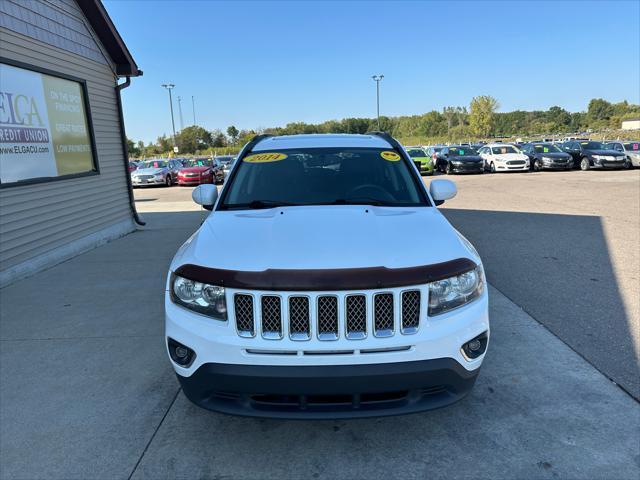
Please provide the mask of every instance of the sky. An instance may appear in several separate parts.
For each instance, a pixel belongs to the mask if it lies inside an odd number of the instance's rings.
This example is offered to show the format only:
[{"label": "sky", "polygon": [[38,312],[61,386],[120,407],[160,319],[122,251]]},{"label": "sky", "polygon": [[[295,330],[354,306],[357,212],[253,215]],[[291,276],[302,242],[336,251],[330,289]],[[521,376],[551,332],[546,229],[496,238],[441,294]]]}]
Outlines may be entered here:
[{"label": "sky", "polygon": [[[640,103],[640,1],[615,2],[498,1],[326,2],[161,1],[104,0],[104,5],[144,75],[133,79],[123,98],[127,135],[135,140],[154,141],[159,135],[172,133],[168,93],[160,85],[172,82],[176,129],[193,124],[192,95],[195,102],[196,123],[209,130],[226,128],[231,124],[242,130],[272,127],[300,121],[313,123],[349,117],[376,117],[375,74],[384,74],[380,87],[380,114],[390,116],[420,114],[452,105],[467,106],[474,95],[491,95],[499,100],[500,111],[546,109],[556,104],[570,111],[585,111],[591,98]],[[177,96],[182,97],[182,123],[179,116]]]}]

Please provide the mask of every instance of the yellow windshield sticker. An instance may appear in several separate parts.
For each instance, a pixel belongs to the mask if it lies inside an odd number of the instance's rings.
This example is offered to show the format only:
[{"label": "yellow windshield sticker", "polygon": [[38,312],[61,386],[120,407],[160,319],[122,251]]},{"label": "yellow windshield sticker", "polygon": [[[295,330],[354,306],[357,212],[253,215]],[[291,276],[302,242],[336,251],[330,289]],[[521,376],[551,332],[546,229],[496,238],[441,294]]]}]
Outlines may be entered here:
[{"label": "yellow windshield sticker", "polygon": [[286,159],[288,155],[281,153],[271,152],[269,153],[264,153],[249,155],[243,159],[244,162],[253,163],[266,163],[280,161]]},{"label": "yellow windshield sticker", "polygon": [[384,151],[380,153],[380,154],[382,158],[388,161],[399,161],[401,157],[395,152],[391,151]]}]

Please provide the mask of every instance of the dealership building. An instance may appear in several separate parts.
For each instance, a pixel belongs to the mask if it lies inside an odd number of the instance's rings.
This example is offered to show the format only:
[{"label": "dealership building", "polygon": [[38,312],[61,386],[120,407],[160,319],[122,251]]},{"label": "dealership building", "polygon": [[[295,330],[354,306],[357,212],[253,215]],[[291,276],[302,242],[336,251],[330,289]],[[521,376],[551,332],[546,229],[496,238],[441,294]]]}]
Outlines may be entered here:
[{"label": "dealership building", "polygon": [[136,213],[130,184],[120,92],[130,84],[130,78],[142,74],[99,0],[0,0],[0,287],[133,231],[140,221]]}]

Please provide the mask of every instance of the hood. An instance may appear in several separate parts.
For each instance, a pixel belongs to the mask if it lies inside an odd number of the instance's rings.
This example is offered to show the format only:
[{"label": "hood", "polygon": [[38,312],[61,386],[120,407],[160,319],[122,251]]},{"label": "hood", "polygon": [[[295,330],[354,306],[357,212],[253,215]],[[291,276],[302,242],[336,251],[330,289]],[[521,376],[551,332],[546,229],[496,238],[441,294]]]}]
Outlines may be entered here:
[{"label": "hood", "polygon": [[474,163],[482,161],[481,157],[477,155],[463,155],[461,156],[450,156],[450,159],[453,160],[467,162]]},{"label": "hood", "polygon": [[[268,269],[330,269],[376,267],[398,268],[434,264],[465,257],[479,263],[479,259],[469,245],[437,209],[429,207],[411,208],[359,206],[334,206],[283,207],[264,210],[214,211],[196,233],[180,248],[171,265],[172,271],[184,264],[193,264],[206,267],[246,271],[262,271]],[[428,246],[438,245],[437,249]]]},{"label": "hood", "polygon": [[201,173],[210,169],[212,167],[204,166],[196,166],[192,167],[185,167],[180,169],[178,173]]},{"label": "hood", "polygon": [[162,173],[166,171],[166,168],[156,168],[150,167],[152,168],[139,168],[133,172],[132,173],[136,175],[154,175]]}]

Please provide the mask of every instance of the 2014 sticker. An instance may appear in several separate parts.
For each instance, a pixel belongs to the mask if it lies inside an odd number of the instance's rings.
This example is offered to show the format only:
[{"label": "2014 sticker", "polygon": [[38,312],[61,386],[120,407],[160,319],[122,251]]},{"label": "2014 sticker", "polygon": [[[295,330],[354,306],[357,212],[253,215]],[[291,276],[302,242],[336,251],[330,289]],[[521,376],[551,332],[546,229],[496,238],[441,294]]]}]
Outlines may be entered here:
[{"label": "2014 sticker", "polygon": [[280,161],[285,159],[288,157],[286,154],[274,152],[266,153],[253,154],[248,156],[243,159],[244,162],[251,163],[266,163]]},{"label": "2014 sticker", "polygon": [[392,161],[393,162],[398,161],[402,158],[396,152],[390,151],[384,151],[380,153],[380,154],[382,158],[388,161]]}]

